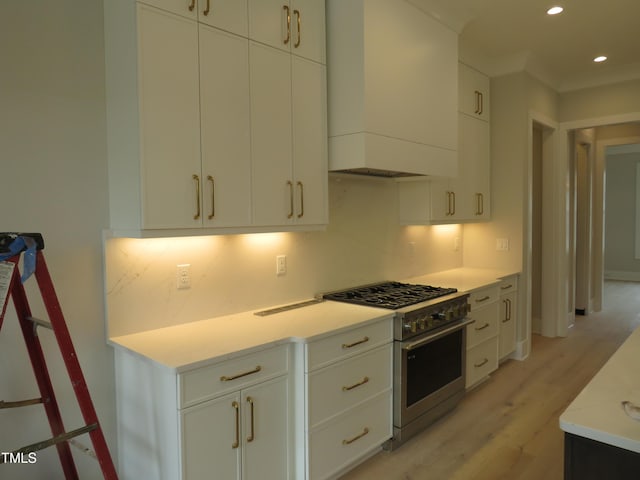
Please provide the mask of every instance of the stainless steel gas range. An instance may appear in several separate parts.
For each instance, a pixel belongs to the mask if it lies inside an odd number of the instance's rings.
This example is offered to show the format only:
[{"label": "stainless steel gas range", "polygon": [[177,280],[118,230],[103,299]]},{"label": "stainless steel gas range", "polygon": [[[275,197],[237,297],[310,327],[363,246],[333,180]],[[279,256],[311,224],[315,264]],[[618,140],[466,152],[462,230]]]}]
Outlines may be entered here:
[{"label": "stainless steel gas range", "polygon": [[324,299],[389,309],[395,311],[394,326],[394,393],[393,410],[394,438],[385,444],[385,448],[391,450],[397,447],[454,408],[463,396],[465,389],[465,376],[466,326],[473,321],[466,318],[469,309],[468,294],[459,293],[456,289],[394,282],[383,282],[325,294]]}]

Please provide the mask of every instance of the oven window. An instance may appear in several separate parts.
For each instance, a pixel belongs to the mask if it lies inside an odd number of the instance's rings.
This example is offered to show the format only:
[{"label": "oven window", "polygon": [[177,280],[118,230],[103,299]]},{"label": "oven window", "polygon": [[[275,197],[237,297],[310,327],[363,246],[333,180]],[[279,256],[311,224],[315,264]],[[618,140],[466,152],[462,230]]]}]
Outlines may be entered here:
[{"label": "oven window", "polygon": [[406,352],[407,356],[407,407],[421,400],[460,377],[462,373],[463,328],[411,351]]}]

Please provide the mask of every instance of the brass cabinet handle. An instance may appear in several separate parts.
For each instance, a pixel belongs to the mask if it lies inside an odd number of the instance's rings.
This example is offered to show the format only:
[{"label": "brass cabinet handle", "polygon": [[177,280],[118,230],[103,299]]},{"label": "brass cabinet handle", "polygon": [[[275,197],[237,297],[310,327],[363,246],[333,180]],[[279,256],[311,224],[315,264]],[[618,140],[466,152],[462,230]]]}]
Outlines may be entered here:
[{"label": "brass cabinet handle", "polygon": [[192,219],[196,220],[199,219],[201,214],[200,192],[200,179],[198,175],[194,174],[192,177],[193,181],[194,180],[196,187],[196,212]]},{"label": "brass cabinet handle", "polygon": [[206,6],[204,10],[203,9],[203,13],[206,17],[209,14],[210,10],[210,0],[206,0]]},{"label": "brass cabinet handle", "polygon": [[291,17],[290,10],[288,5],[284,5],[282,9],[286,12],[287,24],[287,35],[285,39],[284,38],[284,43],[285,45],[289,43],[291,36]]},{"label": "brass cabinet handle", "polygon": [[215,217],[215,186],[214,179],[215,178],[208,174],[207,179],[211,184],[212,193],[211,196],[211,210],[209,215],[208,216],[209,221]]},{"label": "brass cabinet handle", "polygon": [[369,428],[365,427],[362,433],[350,439],[344,439],[342,442],[343,445],[348,445],[354,442],[363,437],[369,433]]},{"label": "brass cabinet handle", "polygon": [[476,105],[475,112],[473,113],[480,115],[481,113],[481,108],[480,104],[481,100],[481,92],[477,90],[474,91],[476,101]]},{"label": "brass cabinet handle", "polygon": [[447,207],[445,215],[448,216],[452,215],[451,210],[452,212],[451,205],[451,193],[453,192],[447,191],[446,190],[447,202]]},{"label": "brass cabinet handle", "polygon": [[512,316],[511,318],[512,311],[511,309],[512,303],[510,299],[507,299],[508,305],[508,320],[511,320]]},{"label": "brass cabinet handle", "polygon": [[239,406],[238,402],[234,401],[232,403],[232,407],[234,408],[235,412],[235,440],[232,444],[232,449],[237,449],[239,446],[239,429],[240,425],[239,424]]},{"label": "brass cabinet handle", "polygon": [[505,306],[505,318],[503,321],[503,323],[505,323],[511,320],[511,301],[510,299],[506,299],[504,300]]},{"label": "brass cabinet handle", "polygon": [[195,4],[196,0],[191,0],[191,1],[188,7],[189,11],[193,11],[195,7]]},{"label": "brass cabinet handle", "polygon": [[484,213],[484,209],[483,194],[481,193],[476,193],[476,215],[481,215]]},{"label": "brass cabinet handle", "polygon": [[484,358],[484,360],[477,364],[474,363],[474,367],[478,368],[483,366],[489,362],[488,358]]},{"label": "brass cabinet handle", "polygon": [[342,348],[344,349],[348,349],[367,342],[370,340],[368,336],[365,336],[363,339],[349,344],[342,344]]},{"label": "brass cabinet handle", "polygon": [[475,329],[476,331],[480,331],[485,329],[489,327],[491,325],[488,323],[486,323],[480,327],[475,327]]},{"label": "brass cabinet handle", "polygon": [[506,285],[499,287],[503,290],[505,290],[509,289],[513,287],[513,284],[510,284]]},{"label": "brass cabinet handle", "polygon": [[254,424],[254,403],[253,398],[249,396],[246,400],[249,404],[250,406],[250,433],[248,437],[247,438],[247,442],[252,442],[255,438],[254,431],[255,433]]},{"label": "brass cabinet handle", "polygon": [[300,11],[296,9],[295,11],[294,9],[294,13],[297,17],[297,40],[295,44],[294,45],[295,49],[299,47],[301,42],[301,16]]},{"label": "brass cabinet handle", "polygon": [[476,303],[480,303],[486,301],[490,299],[490,296],[486,296],[475,300]]},{"label": "brass cabinet handle", "polygon": [[260,365],[258,365],[253,370],[246,372],[230,376],[222,376],[220,377],[220,381],[225,382],[234,380],[243,377],[260,372],[262,369]]},{"label": "brass cabinet handle", "polygon": [[456,213],[456,196],[455,192],[451,192],[453,200],[453,209],[451,215],[455,215]]},{"label": "brass cabinet handle", "polygon": [[304,215],[304,187],[302,182],[298,180],[297,184],[299,188],[300,192],[300,213],[296,216],[301,219]]},{"label": "brass cabinet handle", "polygon": [[479,96],[479,110],[478,114],[481,115],[483,114],[483,94],[482,92],[478,92]]},{"label": "brass cabinet handle", "polygon": [[344,386],[342,387],[342,391],[344,392],[352,390],[369,382],[369,377],[365,376],[362,381],[361,381],[350,386]]},{"label": "brass cabinet handle", "polygon": [[294,199],[293,184],[291,181],[287,181],[287,185],[289,186],[290,194],[290,208],[289,213],[287,216],[288,220],[292,218],[294,214]]}]

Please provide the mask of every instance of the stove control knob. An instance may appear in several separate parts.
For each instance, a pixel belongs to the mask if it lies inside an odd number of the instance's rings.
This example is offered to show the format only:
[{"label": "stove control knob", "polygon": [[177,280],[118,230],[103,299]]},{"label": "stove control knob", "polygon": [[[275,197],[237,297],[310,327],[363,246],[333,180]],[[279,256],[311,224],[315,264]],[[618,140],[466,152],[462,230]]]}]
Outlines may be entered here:
[{"label": "stove control knob", "polygon": [[420,330],[424,330],[426,327],[426,319],[424,318],[420,318],[418,321],[418,327]]},{"label": "stove control knob", "polygon": [[435,323],[439,323],[445,320],[446,315],[444,311],[442,311],[431,315],[433,320],[434,322]]},{"label": "stove control knob", "polygon": [[404,323],[403,326],[404,330],[412,333],[416,333],[417,329],[417,323],[415,320],[407,323]]}]

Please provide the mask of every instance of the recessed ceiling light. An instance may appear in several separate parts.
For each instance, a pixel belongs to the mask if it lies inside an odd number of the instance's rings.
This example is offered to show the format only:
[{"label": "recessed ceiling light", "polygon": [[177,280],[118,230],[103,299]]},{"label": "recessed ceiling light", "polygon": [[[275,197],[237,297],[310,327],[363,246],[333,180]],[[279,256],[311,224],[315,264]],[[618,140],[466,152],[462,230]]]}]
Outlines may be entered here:
[{"label": "recessed ceiling light", "polygon": [[556,15],[562,12],[563,11],[563,7],[557,6],[553,6],[547,10],[547,14],[550,15]]},{"label": "recessed ceiling light", "polygon": [[594,59],[593,61],[598,63],[603,62],[607,60],[607,57],[605,56],[599,56],[595,58]]}]

